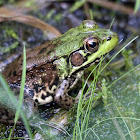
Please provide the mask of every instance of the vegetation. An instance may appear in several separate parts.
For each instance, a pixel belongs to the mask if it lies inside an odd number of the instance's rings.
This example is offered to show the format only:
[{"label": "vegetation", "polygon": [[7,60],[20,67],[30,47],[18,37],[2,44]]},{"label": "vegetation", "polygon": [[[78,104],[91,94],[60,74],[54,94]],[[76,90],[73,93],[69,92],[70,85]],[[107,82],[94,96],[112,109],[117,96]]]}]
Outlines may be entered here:
[{"label": "vegetation", "polygon": [[[41,4],[37,4],[35,0],[31,8],[25,1],[21,1],[28,7],[22,7],[27,13],[36,16],[37,18],[22,14],[22,17],[19,18],[13,11],[7,12],[0,8],[0,13],[5,13],[0,15],[1,32],[0,43],[1,61],[7,58],[7,55],[15,51],[18,52],[22,50],[21,45],[25,40],[27,44],[23,46],[24,55],[22,81],[22,86],[20,92],[20,97],[18,103],[16,98],[12,93],[2,75],[0,73],[0,104],[7,105],[8,109],[13,104],[13,111],[16,115],[15,116],[14,125],[8,134],[8,137],[4,134],[7,130],[6,126],[0,125],[0,139],[11,139],[13,136],[15,140],[20,138],[16,135],[15,128],[18,130],[16,126],[19,116],[23,121],[29,137],[34,140],[37,134],[41,134],[42,139],[46,140],[46,137],[50,139],[70,139],[77,140],[96,139],[100,140],[105,139],[120,139],[124,140],[129,139],[135,140],[140,139],[140,117],[139,113],[140,91],[140,62],[138,61],[140,53],[139,40],[139,23],[135,22],[135,26],[124,20],[127,19],[130,23],[134,19],[137,20],[140,4],[139,0],[137,0],[134,6],[128,11],[122,10],[128,8],[127,4],[123,3],[119,4],[118,1],[112,3],[121,7],[119,12],[114,11],[113,7],[109,7],[109,10],[106,9],[110,2],[106,0],[107,4],[103,6],[94,0],[83,0],[70,3],[56,2],[60,4],[56,9],[55,3],[51,3],[46,9]],[[83,78],[83,86],[82,93],[78,105],[73,107],[70,111],[67,111],[65,115],[68,119],[67,124],[63,126],[57,125],[57,121],[50,123],[50,119],[46,121],[35,112],[28,118],[28,107],[24,105],[26,109],[22,108],[23,95],[26,72],[26,59],[25,46],[28,48],[41,44],[48,39],[60,35],[59,31],[53,27],[56,26],[60,29],[65,28],[67,29],[60,32],[66,32],[70,26],[75,19],[75,23],[84,19],[90,19],[88,18],[96,20],[104,26],[113,28],[120,35],[120,42],[112,54],[111,54],[106,57],[107,62],[100,62],[97,67],[90,68]],[[12,4],[13,7],[22,5],[19,1],[9,0],[9,2],[0,1],[0,5],[4,7],[7,4]],[[67,8],[72,15],[70,19],[69,19],[64,16]],[[89,99],[83,100],[82,94],[85,98],[90,92],[92,95]],[[43,22],[44,20],[53,25],[51,26]],[[87,84],[89,86],[86,93],[84,93]],[[130,18],[129,14],[133,14],[133,18]],[[115,18],[114,22],[110,23],[114,17]],[[7,96],[11,100],[7,102]],[[68,27],[64,24],[69,22]],[[92,6],[89,6],[89,2],[93,4]],[[53,117],[55,118],[58,114],[56,113]],[[53,132],[58,130],[61,130],[56,133]],[[23,135],[20,139],[25,139]],[[37,26],[33,25],[36,21]],[[39,31],[40,29],[44,32],[43,33]],[[9,17],[11,13],[13,17]],[[36,18],[42,19],[40,21]],[[39,29],[33,28],[34,26]],[[17,23],[16,21],[20,22],[22,23]],[[110,26],[106,22],[112,25]]]}]

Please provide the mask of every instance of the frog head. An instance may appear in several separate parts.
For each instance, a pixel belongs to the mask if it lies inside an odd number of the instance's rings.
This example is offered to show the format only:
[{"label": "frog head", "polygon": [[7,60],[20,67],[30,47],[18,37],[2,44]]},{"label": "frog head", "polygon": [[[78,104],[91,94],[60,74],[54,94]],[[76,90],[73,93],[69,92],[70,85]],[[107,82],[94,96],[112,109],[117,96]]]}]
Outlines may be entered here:
[{"label": "frog head", "polygon": [[55,52],[56,53],[52,54],[52,58],[54,54],[56,58],[57,58],[54,62],[54,64],[56,64],[58,71],[59,74],[61,78],[69,77],[74,73],[78,72],[94,64],[94,62],[99,62],[100,58],[105,55],[113,49],[118,43],[118,35],[110,30],[109,29],[105,29],[99,28],[99,27],[95,21],[91,20],[86,20],[82,22],[80,26],[71,29],[63,35],[62,34],[61,36],[52,42],[58,45],[58,48],[57,46]]}]

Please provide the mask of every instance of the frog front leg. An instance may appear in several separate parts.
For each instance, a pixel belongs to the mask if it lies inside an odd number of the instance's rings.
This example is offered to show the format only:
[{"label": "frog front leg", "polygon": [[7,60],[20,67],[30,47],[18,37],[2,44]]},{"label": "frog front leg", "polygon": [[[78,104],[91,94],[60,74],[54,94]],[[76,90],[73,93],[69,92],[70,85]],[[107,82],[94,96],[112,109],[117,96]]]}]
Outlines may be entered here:
[{"label": "frog front leg", "polygon": [[[75,98],[71,96],[68,94],[69,88],[71,89],[71,87],[69,81],[70,80],[63,80],[61,84],[59,86],[55,93],[54,100],[57,104],[64,108],[69,109],[75,104],[79,102],[79,99],[82,93],[83,93],[83,89],[81,89],[83,88],[79,89],[79,91],[76,97]],[[87,93],[83,95],[82,99],[84,100],[88,99],[91,95],[91,91],[87,92]],[[77,83],[79,78],[75,81],[74,85]]]},{"label": "frog front leg", "polygon": [[[67,80],[63,80],[63,81],[60,85],[59,87],[56,91],[54,98],[54,100],[56,103],[64,108],[68,109],[72,107],[76,102],[77,104],[77,99],[78,101],[77,97],[75,98],[72,97],[68,95],[69,81]],[[80,92],[77,96],[79,97]]]}]

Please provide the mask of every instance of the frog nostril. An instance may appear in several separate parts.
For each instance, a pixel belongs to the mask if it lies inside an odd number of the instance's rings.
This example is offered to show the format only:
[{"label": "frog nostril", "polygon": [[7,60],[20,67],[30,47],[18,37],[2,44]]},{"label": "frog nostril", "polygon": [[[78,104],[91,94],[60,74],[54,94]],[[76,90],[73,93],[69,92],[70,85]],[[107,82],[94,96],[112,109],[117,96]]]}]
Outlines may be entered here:
[{"label": "frog nostril", "polygon": [[111,37],[107,37],[107,41],[111,40]]}]

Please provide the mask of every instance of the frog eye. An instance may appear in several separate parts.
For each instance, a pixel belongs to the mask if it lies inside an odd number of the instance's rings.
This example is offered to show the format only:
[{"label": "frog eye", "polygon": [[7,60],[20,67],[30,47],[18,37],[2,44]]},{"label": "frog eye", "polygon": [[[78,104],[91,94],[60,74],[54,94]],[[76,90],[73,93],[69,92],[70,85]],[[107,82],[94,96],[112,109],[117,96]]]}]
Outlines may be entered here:
[{"label": "frog eye", "polygon": [[98,39],[94,37],[91,37],[87,39],[86,40],[85,46],[88,51],[92,53],[96,52],[98,50],[99,46],[99,40]]},{"label": "frog eye", "polygon": [[79,66],[83,64],[84,60],[84,56],[78,52],[74,52],[76,53],[72,53],[71,56],[70,60],[72,65],[75,66]]}]

